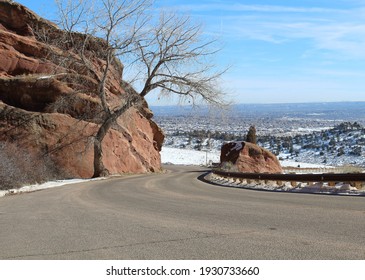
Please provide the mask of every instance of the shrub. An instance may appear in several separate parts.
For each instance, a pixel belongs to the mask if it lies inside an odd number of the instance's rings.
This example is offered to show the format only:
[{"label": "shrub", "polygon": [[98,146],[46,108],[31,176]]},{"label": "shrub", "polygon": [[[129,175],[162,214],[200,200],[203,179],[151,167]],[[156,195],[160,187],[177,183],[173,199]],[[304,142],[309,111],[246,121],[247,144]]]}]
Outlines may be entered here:
[{"label": "shrub", "polygon": [[30,153],[28,151],[21,149],[14,144],[8,142],[0,143],[0,189],[5,190],[15,188],[19,188],[25,185],[41,183],[54,179],[58,179],[68,177],[57,168],[52,160],[49,156],[41,156]]}]

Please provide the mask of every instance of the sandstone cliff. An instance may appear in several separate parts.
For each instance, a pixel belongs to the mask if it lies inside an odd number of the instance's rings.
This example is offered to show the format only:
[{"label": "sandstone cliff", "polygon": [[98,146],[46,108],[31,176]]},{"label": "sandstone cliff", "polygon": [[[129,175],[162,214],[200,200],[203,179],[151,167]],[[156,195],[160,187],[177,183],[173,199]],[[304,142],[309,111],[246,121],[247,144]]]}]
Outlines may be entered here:
[{"label": "sandstone cliff", "polygon": [[[93,175],[93,150],[92,141],[101,119],[100,103],[95,93],[96,77],[102,73],[93,73],[83,66],[78,56],[69,45],[62,31],[54,24],[41,18],[22,5],[4,0],[0,0],[0,142],[13,142],[23,150],[39,156],[48,155],[60,169],[74,177],[89,177]],[[139,108],[131,108],[119,120],[103,141],[104,164],[111,174],[130,172],[136,173],[160,170],[160,151],[164,137],[159,127],[151,120],[152,114],[146,102]],[[122,81],[123,65],[115,59],[106,87],[107,96],[109,104],[117,104],[127,96],[126,83]],[[90,40],[86,47],[88,51],[96,53],[105,46],[101,40]],[[102,69],[106,62],[96,57],[94,68]],[[82,38],[83,34],[78,34],[76,38]]]},{"label": "sandstone cliff", "polygon": [[247,142],[230,142],[223,145],[221,151],[220,161],[222,167],[228,163],[233,165],[238,172],[255,173],[282,173],[282,169],[280,163],[274,154],[267,150],[254,144]]}]

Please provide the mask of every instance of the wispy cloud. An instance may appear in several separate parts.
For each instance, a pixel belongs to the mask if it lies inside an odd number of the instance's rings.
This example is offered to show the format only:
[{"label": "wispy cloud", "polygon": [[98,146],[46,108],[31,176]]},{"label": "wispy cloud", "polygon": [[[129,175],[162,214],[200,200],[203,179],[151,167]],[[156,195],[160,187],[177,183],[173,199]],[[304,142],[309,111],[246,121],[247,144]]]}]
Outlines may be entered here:
[{"label": "wispy cloud", "polygon": [[236,13],[245,12],[274,13],[334,13],[332,12],[341,13],[346,13],[346,10],[326,8],[308,7],[296,7],[273,5],[248,5],[236,3],[226,1],[221,3],[205,4],[201,4],[179,5],[178,10],[188,11],[211,12],[217,11],[232,12]]},{"label": "wispy cloud", "polygon": [[[265,24],[261,24],[257,25],[250,30],[249,34],[253,39],[260,40],[266,37],[261,36],[263,34],[271,40],[265,40],[278,43],[291,42],[298,40],[306,40],[311,46],[311,48],[319,50],[326,50],[350,57],[359,58],[365,58],[365,24],[359,24],[355,22],[341,23],[336,22],[320,23],[307,22],[293,23],[282,23],[268,22]],[[240,29],[238,32],[245,34],[245,30]]]},{"label": "wispy cloud", "polygon": [[[254,40],[277,44],[282,44],[299,40],[305,40],[312,49],[325,50],[355,58],[365,58],[365,24],[364,20],[365,14],[365,9],[360,8],[347,10],[341,9],[309,8],[275,6],[245,5],[241,5],[231,6],[219,4],[220,10],[236,11],[233,13],[221,13],[205,15],[211,24],[211,28],[229,38],[236,40]],[[253,11],[258,13],[244,13],[247,11]],[[197,5],[202,9],[204,7]]]},{"label": "wispy cloud", "polygon": [[[236,1],[211,1],[208,3],[205,1],[188,4],[184,4],[176,6],[170,5],[169,8],[184,12],[190,12],[191,14],[204,19],[208,28],[212,32],[224,35],[234,39],[257,40],[277,44],[289,42],[300,39],[310,40],[313,48],[322,49],[338,52],[349,55],[356,56],[365,57],[364,47],[365,43],[365,0],[352,0],[357,6],[336,8],[326,7],[291,6],[289,1],[288,5],[272,5],[242,4]],[[344,2],[349,1],[339,0]]]}]

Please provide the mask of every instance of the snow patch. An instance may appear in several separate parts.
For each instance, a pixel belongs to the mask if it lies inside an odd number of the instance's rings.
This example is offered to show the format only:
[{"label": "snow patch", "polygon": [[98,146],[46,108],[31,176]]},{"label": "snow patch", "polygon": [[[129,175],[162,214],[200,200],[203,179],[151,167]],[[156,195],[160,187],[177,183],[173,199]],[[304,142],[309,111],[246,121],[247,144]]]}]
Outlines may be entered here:
[{"label": "snow patch", "polygon": [[36,191],[45,189],[58,187],[66,185],[79,183],[98,180],[106,179],[104,178],[96,178],[92,179],[78,179],[60,180],[47,182],[42,184],[38,184],[26,186],[22,187],[18,189],[12,189],[0,191],[0,197],[3,197],[7,195],[17,194]]},{"label": "snow patch", "polygon": [[209,151],[200,151],[185,149],[172,148],[166,147],[162,147],[161,156],[161,162],[164,164],[188,165],[206,165],[210,163],[219,162],[220,160],[220,152],[216,151],[215,152]]},{"label": "snow patch", "polygon": [[234,142],[235,146],[231,149],[231,151],[235,150],[236,151],[242,150],[243,147],[242,142]]},{"label": "snow patch", "polygon": [[48,75],[46,76],[41,76],[36,79],[38,80],[42,80],[49,79],[55,76],[53,75]]},{"label": "snow patch", "polygon": [[292,167],[309,168],[333,168],[333,167],[321,164],[316,164],[301,162],[294,161],[288,160],[280,160],[280,163],[282,167]]}]

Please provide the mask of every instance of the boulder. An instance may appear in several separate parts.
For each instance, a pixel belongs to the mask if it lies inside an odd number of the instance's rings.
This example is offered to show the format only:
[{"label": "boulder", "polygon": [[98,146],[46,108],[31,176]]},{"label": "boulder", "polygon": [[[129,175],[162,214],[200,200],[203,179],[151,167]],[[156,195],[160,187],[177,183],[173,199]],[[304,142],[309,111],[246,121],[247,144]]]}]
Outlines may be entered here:
[{"label": "boulder", "polygon": [[[91,71],[81,63],[80,58],[63,38],[66,38],[64,32],[51,22],[41,18],[22,5],[11,1],[0,0],[0,142],[12,142],[22,150],[40,157],[46,154],[51,157],[56,166],[71,177],[87,178],[93,175],[93,139],[102,119],[100,100],[95,93],[95,86],[105,61],[97,55],[105,45],[104,41],[93,38],[85,48],[96,56],[93,61],[96,71]],[[160,152],[164,138],[163,132],[152,119],[153,115],[145,100],[141,106],[131,108],[121,117],[106,136],[103,142],[103,161],[110,174],[153,172],[161,170]],[[106,85],[107,103],[116,106],[134,92],[126,82],[122,81],[123,73],[123,64],[115,58]],[[76,40],[83,40],[83,34],[74,34]]]},{"label": "boulder", "polygon": [[226,143],[222,146],[220,158],[221,166],[223,167],[229,165],[234,166],[234,170],[239,172],[250,173],[282,173],[282,168],[276,156],[269,151],[255,144],[247,142],[230,142]]}]

